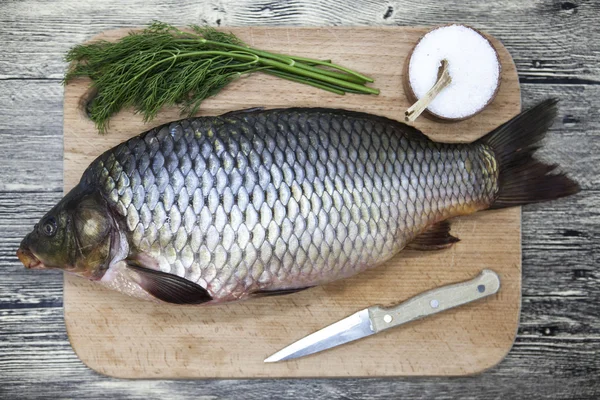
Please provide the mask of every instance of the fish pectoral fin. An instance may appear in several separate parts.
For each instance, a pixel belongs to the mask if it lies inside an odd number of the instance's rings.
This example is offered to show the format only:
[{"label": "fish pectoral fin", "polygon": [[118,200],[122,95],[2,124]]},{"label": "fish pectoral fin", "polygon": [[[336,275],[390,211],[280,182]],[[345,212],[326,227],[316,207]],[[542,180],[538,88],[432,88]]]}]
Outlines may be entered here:
[{"label": "fish pectoral fin", "polygon": [[155,297],[167,303],[180,304],[201,304],[212,300],[212,297],[207,290],[195,283],[175,275],[152,269],[147,268],[141,265],[137,261],[126,259],[128,269],[133,272],[131,275],[135,282],[146,291]]},{"label": "fish pectoral fin", "polygon": [[309,287],[294,288],[284,289],[264,290],[260,290],[256,291],[251,294],[252,297],[258,297],[277,296],[291,294],[306,290],[311,288],[315,286],[307,286]]},{"label": "fish pectoral fin", "polygon": [[450,234],[450,223],[447,221],[442,221],[431,226],[419,235],[410,243],[405,247],[408,249],[426,251],[439,250],[448,248],[460,240]]}]

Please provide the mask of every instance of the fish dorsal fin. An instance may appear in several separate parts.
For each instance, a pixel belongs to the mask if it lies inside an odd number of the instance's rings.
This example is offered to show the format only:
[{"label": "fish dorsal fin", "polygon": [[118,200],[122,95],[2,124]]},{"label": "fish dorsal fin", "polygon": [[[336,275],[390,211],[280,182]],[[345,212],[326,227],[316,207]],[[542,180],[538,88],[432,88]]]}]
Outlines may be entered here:
[{"label": "fish dorsal fin", "polygon": [[252,108],[248,108],[230,111],[220,115],[222,117],[227,117],[241,115],[257,112],[266,110],[265,109],[265,107],[250,107]]},{"label": "fish dorsal fin", "polygon": [[207,290],[197,284],[179,276],[147,268],[139,264],[138,261],[127,259],[127,266],[133,273],[131,274],[136,283],[146,291],[155,297],[167,303],[180,304],[201,304],[212,300],[212,297]]},{"label": "fish dorsal fin", "polygon": [[460,240],[450,234],[450,223],[447,221],[443,221],[433,225],[413,239],[413,241],[406,246],[407,249],[427,251],[434,250],[439,250],[448,248]]}]

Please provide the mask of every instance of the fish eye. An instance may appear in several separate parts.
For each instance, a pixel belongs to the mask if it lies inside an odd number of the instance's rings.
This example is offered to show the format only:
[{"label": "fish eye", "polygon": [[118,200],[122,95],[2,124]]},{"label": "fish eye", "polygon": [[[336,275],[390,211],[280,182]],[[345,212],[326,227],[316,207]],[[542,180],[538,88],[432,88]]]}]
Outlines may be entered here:
[{"label": "fish eye", "polygon": [[42,226],[42,230],[45,235],[49,237],[51,237],[55,235],[57,229],[57,225],[56,221],[54,217],[48,217],[44,222]]}]

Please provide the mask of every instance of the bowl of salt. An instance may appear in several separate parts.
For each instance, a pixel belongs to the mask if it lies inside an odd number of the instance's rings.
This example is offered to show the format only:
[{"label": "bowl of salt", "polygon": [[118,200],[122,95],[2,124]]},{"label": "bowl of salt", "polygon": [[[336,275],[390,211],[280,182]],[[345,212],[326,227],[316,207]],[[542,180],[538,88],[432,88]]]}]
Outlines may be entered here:
[{"label": "bowl of salt", "polygon": [[405,117],[406,121],[412,122],[422,113],[434,119],[448,122],[465,120],[483,111],[494,99],[500,86],[501,66],[497,51],[486,37],[475,29],[464,25],[454,24],[435,28],[423,36],[409,54],[405,64],[404,79],[405,91],[411,103],[416,102],[406,112]]}]

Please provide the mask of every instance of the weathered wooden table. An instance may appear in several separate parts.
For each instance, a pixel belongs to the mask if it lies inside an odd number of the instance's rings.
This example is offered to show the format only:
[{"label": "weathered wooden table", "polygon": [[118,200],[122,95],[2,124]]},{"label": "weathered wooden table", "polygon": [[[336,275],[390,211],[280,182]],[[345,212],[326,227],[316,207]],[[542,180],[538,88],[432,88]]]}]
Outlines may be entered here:
[{"label": "weathered wooden table", "polygon": [[[328,3],[318,0],[274,1],[224,0],[197,1],[151,0],[108,1],[74,0],[47,2],[27,0],[0,2],[0,264],[0,398],[162,398],[342,398],[439,397],[476,398],[597,398],[600,394],[600,136],[600,1],[450,1],[442,3],[432,0],[415,2],[381,1],[362,2],[349,0]],[[27,272],[14,256],[20,240],[43,213],[62,196],[62,77],[65,65],[61,58],[70,47],[106,29],[144,25],[154,18],[179,25],[193,23],[219,26],[266,25],[326,26],[337,25],[433,25],[455,22],[467,23],[488,32],[500,39],[513,55],[519,71],[524,107],[548,97],[560,97],[560,116],[550,132],[544,156],[566,166],[566,170],[582,184],[583,191],[575,197],[548,204],[523,208],[523,296],[521,322],[516,343],[507,358],[494,369],[473,377],[456,378],[337,380],[127,381],[100,376],[83,365],[71,349],[63,321],[61,272]]]}]

